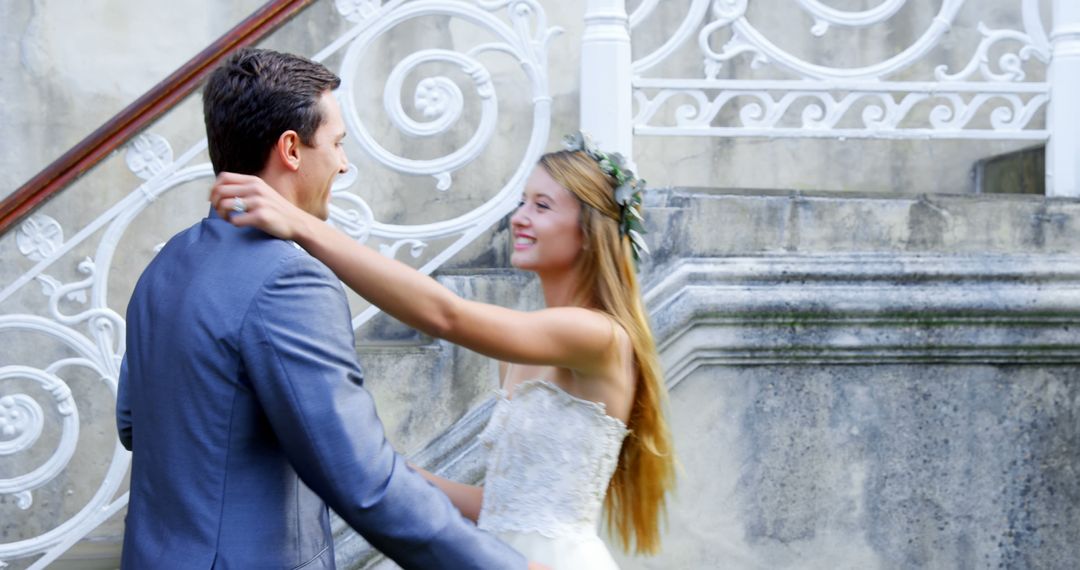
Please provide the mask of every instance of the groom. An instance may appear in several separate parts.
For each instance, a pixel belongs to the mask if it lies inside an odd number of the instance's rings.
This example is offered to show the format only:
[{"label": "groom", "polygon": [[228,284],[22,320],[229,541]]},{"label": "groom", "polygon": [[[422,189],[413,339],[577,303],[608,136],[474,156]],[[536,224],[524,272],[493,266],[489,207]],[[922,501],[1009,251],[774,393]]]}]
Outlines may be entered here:
[{"label": "groom", "polygon": [[[408,467],[387,442],[357,362],[348,306],[339,282],[327,268],[292,244],[251,229],[237,229],[211,212],[208,218],[172,238],[146,269],[135,288],[127,313],[127,349],[119,384],[117,419],[121,443],[134,452],[122,560],[125,569],[218,568],[334,569],[334,556],[327,504],[370,543],[405,568],[526,568],[522,557],[460,516],[444,495]],[[332,180],[348,166],[340,143],[346,131],[332,91],[341,81],[322,65],[291,55],[249,48],[232,56],[212,74],[203,94],[209,153],[215,172],[229,171],[258,175],[305,211],[326,218]]]}]

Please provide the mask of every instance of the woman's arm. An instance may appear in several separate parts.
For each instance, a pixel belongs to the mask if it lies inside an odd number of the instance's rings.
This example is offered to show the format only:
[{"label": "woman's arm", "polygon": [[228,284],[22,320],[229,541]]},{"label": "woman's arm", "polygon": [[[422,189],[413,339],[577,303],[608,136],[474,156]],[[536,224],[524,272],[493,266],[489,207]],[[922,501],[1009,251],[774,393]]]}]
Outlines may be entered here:
[{"label": "woman's arm", "polygon": [[423,469],[410,464],[411,467],[441,490],[448,496],[452,504],[468,519],[477,522],[482,507],[483,493],[482,487],[455,482],[433,474]]},{"label": "woman's arm", "polygon": [[[325,264],[348,286],[370,302],[406,324],[422,331],[502,361],[567,367],[589,373],[599,372],[607,364],[606,353],[613,345],[613,329],[608,319],[596,312],[576,307],[562,307],[526,312],[461,299],[433,279],[400,262],[383,256],[291,204],[258,177],[222,172],[210,197],[220,215],[238,226],[254,226],[284,239],[292,239]],[[243,198],[248,213],[228,217],[235,197]]]}]

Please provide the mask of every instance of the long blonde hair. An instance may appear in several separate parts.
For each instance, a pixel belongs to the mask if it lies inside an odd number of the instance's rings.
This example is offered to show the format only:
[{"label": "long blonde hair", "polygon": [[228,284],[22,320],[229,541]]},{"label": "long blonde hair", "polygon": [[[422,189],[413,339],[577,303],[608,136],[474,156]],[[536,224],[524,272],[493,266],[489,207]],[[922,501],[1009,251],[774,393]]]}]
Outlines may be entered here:
[{"label": "long blonde hair", "polygon": [[617,467],[609,485],[604,504],[608,526],[617,536],[624,550],[651,555],[659,550],[661,519],[666,517],[666,494],[674,486],[675,470],[671,437],[663,411],[666,404],[666,391],[653,336],[642,302],[629,238],[619,233],[620,208],[614,198],[614,180],[601,171],[596,161],[583,152],[559,151],[542,156],[539,163],[555,181],[575,195],[582,203],[581,226],[585,246],[576,262],[580,278],[576,299],[580,305],[599,309],[612,316],[627,332],[632,344],[635,367],[635,394],[628,422],[629,433],[621,449]]}]

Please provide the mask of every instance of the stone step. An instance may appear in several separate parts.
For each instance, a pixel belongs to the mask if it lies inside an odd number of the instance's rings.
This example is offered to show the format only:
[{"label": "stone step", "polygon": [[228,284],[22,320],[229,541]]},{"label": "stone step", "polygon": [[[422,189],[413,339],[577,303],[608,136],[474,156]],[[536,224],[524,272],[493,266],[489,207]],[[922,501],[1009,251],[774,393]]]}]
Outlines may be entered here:
[{"label": "stone step", "polygon": [[1076,252],[1076,236],[1080,234],[1080,200],[1015,194],[934,194],[834,193],[791,191],[704,189],[661,189],[646,194],[647,241],[654,252],[642,267],[646,279],[665,273],[664,264],[685,258],[780,253],[872,252],[885,254],[939,253],[944,254],[1055,254]]},{"label": "stone step", "polygon": [[1046,145],[1043,144],[979,160],[973,166],[972,173],[975,192],[984,194],[995,193],[1015,193],[1045,195],[1046,173],[1045,169]]}]

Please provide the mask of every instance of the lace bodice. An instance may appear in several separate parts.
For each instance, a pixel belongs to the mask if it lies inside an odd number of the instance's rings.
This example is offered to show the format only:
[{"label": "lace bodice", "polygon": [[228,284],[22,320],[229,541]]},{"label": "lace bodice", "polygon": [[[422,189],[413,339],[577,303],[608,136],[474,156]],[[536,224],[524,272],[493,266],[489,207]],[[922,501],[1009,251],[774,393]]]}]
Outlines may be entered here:
[{"label": "lace bodice", "polygon": [[478,438],[489,448],[482,506],[478,526],[493,532],[536,532],[551,537],[578,535],[595,535],[606,490],[617,463],[620,450],[628,429],[621,421],[606,414],[603,404],[576,398],[547,380],[530,380],[519,385],[512,400],[502,391],[489,423]]}]

